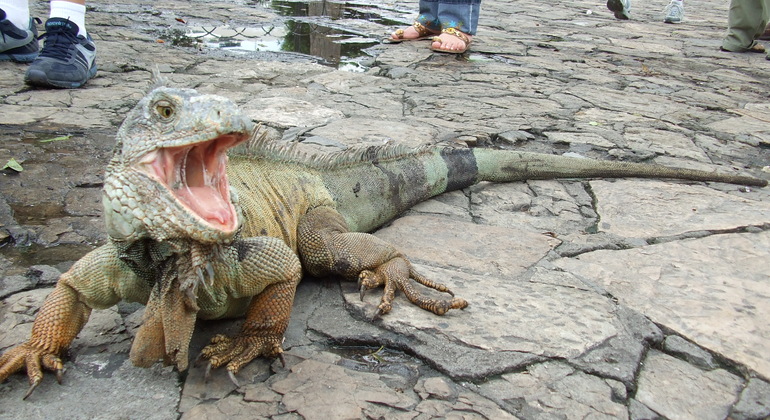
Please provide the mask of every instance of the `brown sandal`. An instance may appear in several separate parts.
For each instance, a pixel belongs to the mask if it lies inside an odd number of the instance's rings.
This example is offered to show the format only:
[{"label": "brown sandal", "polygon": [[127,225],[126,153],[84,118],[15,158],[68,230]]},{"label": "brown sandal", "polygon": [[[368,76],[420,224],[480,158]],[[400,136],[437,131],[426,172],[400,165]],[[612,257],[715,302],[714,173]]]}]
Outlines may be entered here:
[{"label": "brown sandal", "polygon": [[755,41],[751,46],[747,48],[743,48],[736,50],[731,50],[724,47],[724,46],[720,47],[720,50],[726,52],[735,52],[740,53],[744,52],[755,53],[765,53],[766,51],[765,47],[761,44]]},{"label": "brown sandal", "polygon": [[[456,37],[463,41],[465,45],[462,49],[455,50],[451,49],[435,48],[431,46],[431,50],[436,52],[440,52],[456,54],[461,54],[467,51],[471,43],[471,39],[465,34],[454,28],[444,28],[442,32]],[[441,37],[435,36],[432,39],[433,42],[437,42],[442,43]]]},{"label": "brown sandal", "polygon": [[761,44],[755,41],[753,45],[746,50],[746,52],[759,53],[765,53],[766,51],[765,47]]},{"label": "brown sandal", "polygon": [[425,26],[420,23],[416,21],[412,25],[418,34],[418,38],[404,38],[405,29],[400,29],[396,30],[390,37],[383,40],[383,42],[388,43],[399,43],[407,41],[414,41],[427,39],[435,35],[435,33]]}]

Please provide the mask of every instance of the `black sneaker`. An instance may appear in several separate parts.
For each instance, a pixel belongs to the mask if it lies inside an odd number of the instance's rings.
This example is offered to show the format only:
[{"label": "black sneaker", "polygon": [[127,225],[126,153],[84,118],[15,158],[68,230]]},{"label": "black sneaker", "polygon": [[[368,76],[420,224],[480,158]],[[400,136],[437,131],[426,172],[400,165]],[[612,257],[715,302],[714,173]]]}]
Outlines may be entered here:
[{"label": "black sneaker", "polygon": [[0,61],[13,61],[21,63],[28,63],[34,61],[38,55],[39,49],[37,35],[37,30],[34,19],[30,19],[29,29],[20,29],[7,19],[6,13],[0,8]]},{"label": "black sneaker", "polygon": [[30,66],[25,75],[25,82],[31,85],[47,87],[64,88],[78,88],[96,75],[97,67],[95,62],[96,48],[91,38],[78,35],[79,28],[76,24],[66,19],[56,18],[50,18],[45,25],[46,32],[40,37],[45,39],[43,47],[38,57]]}]

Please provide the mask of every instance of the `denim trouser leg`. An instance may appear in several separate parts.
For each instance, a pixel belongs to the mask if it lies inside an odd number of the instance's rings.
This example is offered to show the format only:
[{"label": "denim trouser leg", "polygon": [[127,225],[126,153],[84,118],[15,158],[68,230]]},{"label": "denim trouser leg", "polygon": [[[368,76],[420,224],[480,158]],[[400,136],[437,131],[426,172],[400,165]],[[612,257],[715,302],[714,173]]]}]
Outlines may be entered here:
[{"label": "denim trouser leg", "polygon": [[447,28],[454,28],[464,33],[471,35],[475,35],[477,28],[481,0],[420,0],[419,4],[420,10],[420,14],[417,21],[429,28],[436,31]]},{"label": "denim trouser leg", "polygon": [[434,32],[439,32],[441,28],[438,18],[439,4],[438,0],[420,0],[419,5],[419,15],[416,22],[418,22]]},{"label": "denim trouser leg", "polygon": [[442,29],[450,28],[454,28],[468,35],[475,35],[477,30],[480,7],[481,0],[440,0],[438,10],[438,16]]}]

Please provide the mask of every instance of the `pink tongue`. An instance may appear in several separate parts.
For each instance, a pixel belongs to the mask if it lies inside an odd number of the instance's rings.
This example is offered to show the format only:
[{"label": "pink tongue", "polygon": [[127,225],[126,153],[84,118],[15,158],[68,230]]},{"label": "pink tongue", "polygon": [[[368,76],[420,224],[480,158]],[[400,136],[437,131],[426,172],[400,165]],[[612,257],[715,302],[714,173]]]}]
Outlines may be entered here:
[{"label": "pink tongue", "polygon": [[211,223],[217,223],[225,226],[229,226],[230,218],[230,212],[229,205],[218,192],[217,190],[211,187],[204,186],[202,187],[188,187],[177,190],[178,197],[188,205],[194,212],[207,221]]}]

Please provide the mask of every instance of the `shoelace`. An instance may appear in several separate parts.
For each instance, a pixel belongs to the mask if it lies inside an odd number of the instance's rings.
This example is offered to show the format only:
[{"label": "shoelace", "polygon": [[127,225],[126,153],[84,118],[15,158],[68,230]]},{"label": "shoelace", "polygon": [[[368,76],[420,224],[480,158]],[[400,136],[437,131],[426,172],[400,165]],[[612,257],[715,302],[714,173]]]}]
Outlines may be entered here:
[{"label": "shoelace", "polygon": [[672,15],[683,16],[684,12],[683,14],[682,7],[678,4],[676,4],[672,2],[664,9],[664,13],[668,16]]},{"label": "shoelace", "polygon": [[41,52],[40,56],[48,57],[64,61],[68,61],[76,51],[74,45],[78,44],[79,40],[77,36],[66,30],[62,29],[58,29],[51,31],[47,31],[38,38],[41,39],[45,39],[44,47]]}]

